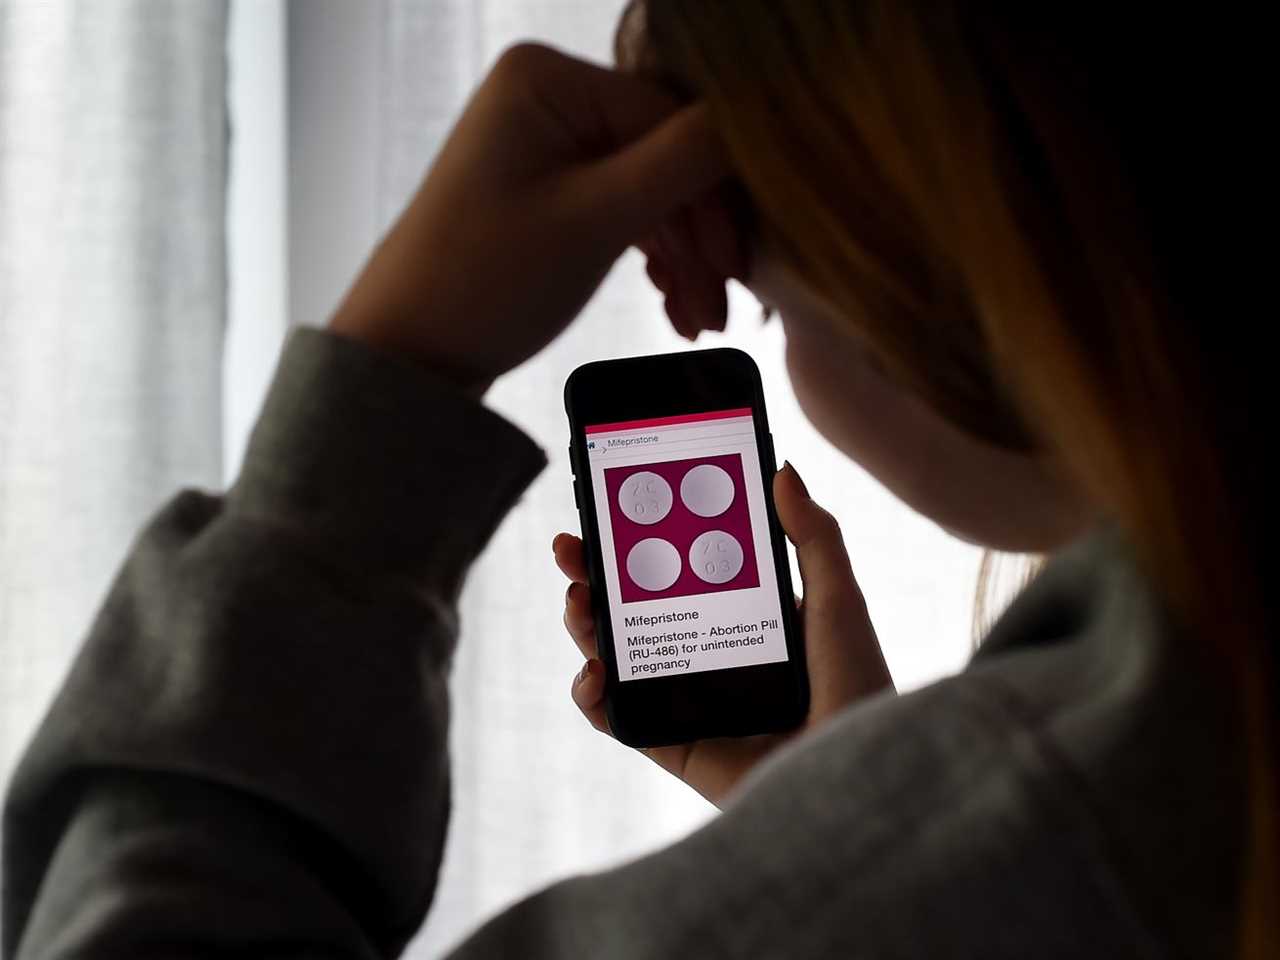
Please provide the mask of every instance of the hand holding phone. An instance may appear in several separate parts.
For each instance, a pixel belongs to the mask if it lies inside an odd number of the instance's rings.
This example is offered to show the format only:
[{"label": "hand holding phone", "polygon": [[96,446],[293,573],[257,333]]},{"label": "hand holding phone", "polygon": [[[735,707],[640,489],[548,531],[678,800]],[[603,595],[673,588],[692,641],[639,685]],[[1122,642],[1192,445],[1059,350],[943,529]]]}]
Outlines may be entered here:
[{"label": "hand holding phone", "polygon": [[[775,464],[759,374],[750,358],[740,351],[720,349],[590,363],[576,370],[566,385],[575,493],[584,535],[579,547],[557,551],[566,573],[589,586],[593,644],[583,683],[599,668],[603,681],[603,707],[610,733],[626,744],[649,749],[725,737],[747,738],[794,733],[810,716],[809,677],[783,532],[774,504]],[[821,555],[815,576],[843,600],[819,613],[833,629],[870,636],[875,663],[851,684],[822,674],[822,696],[841,700],[859,683],[878,689],[888,680],[833,520],[810,500],[791,470],[790,523],[805,564]],[[749,757],[757,750],[741,742],[727,749]],[[721,785],[707,781],[706,791],[718,794]]]},{"label": "hand holding phone", "polygon": [[[796,471],[788,465],[774,479],[773,488],[778,517],[788,538],[795,544],[802,573],[804,597],[799,609],[811,693],[809,712],[799,730],[815,729],[849,703],[893,686],[834,518],[811,499]],[[554,561],[570,582],[565,601],[564,626],[586,660],[582,670],[574,677],[571,696],[583,715],[598,731],[611,733],[604,703],[605,667],[599,656],[582,540],[564,532],[553,540]],[[747,772],[788,737],[787,733],[738,738],[717,738],[643,750],[652,759],[717,805]]]}]

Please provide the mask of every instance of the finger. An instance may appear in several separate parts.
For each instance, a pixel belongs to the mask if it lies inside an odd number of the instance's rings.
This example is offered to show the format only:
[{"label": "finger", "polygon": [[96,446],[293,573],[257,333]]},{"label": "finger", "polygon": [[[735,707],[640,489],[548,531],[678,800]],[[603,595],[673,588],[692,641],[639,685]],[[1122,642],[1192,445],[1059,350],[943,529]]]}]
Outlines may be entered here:
[{"label": "finger", "polygon": [[663,233],[663,225],[659,224],[656,228],[643,237],[635,241],[635,246],[651,261],[656,261],[665,271],[669,272],[668,264],[670,260],[670,256]]},{"label": "finger", "polygon": [[686,246],[675,238],[680,213],[666,223],[661,225],[646,238],[635,245],[647,256],[646,272],[656,288],[663,294],[663,308],[675,332],[682,337],[691,341],[695,339],[699,326],[690,309],[689,253]]},{"label": "finger", "polygon": [[707,289],[707,310],[706,314],[708,322],[707,329],[722,332],[726,329],[728,318],[728,295],[724,282],[718,279],[710,282]]},{"label": "finger", "polygon": [[703,279],[706,286],[707,328],[722,331],[726,328],[728,316],[728,299],[725,282],[732,278],[742,279],[747,273],[746,242],[740,235],[722,195],[724,191],[718,190],[696,202],[690,209],[690,220],[694,243],[704,268]]},{"label": "finger", "polygon": [[677,332],[693,342],[702,330],[723,331],[727,325],[728,303],[724,284],[708,277],[704,272],[695,270],[687,273],[685,279],[677,282],[677,293],[672,295],[668,313]]},{"label": "finger", "polygon": [[712,320],[702,326],[713,329],[723,329],[727,312],[727,296],[724,289],[725,280],[733,278],[744,279],[749,271],[749,245],[730,209],[728,191],[720,189],[706,195],[679,211],[635,245],[647,256],[646,272],[655,286],[665,294],[671,295],[678,287],[688,289],[690,285],[687,275],[677,282],[677,264],[687,273],[690,265],[695,265],[699,285],[707,291],[702,298],[709,304],[708,314]]},{"label": "finger", "polygon": [[721,331],[727,327],[728,311],[728,297],[723,281],[707,275],[705,269],[689,269],[687,265],[668,276],[659,268],[656,272],[665,284],[654,283],[664,295],[663,303],[664,311],[676,333],[692,342],[703,329]]},{"label": "finger", "polygon": [[863,604],[861,592],[854,577],[838,524],[832,515],[813,501],[795,469],[788,461],[774,478],[774,497],[779,519],[787,536],[795,546],[804,589],[804,600],[811,608],[815,601]]},{"label": "finger", "polygon": [[575,704],[595,729],[606,734],[611,733],[604,704],[604,679],[605,671],[602,661],[595,659],[586,659],[582,669],[574,678],[571,688],[571,697]]},{"label": "finger", "polygon": [[663,120],[679,110],[682,102],[661,85],[651,80],[584,60],[539,43],[520,43],[505,51],[499,62],[516,60],[516,81],[533,90],[572,134],[577,143],[594,146],[602,154],[610,153],[642,136]]},{"label": "finger", "polygon": [[702,329],[723,330],[727,321],[727,298],[724,284],[725,276],[711,265],[697,233],[697,208],[707,204],[699,204],[686,207],[670,220],[664,234],[669,237],[673,258],[674,285],[681,295],[677,298],[685,311],[681,318],[682,324],[692,340]]},{"label": "finger", "polygon": [[732,172],[727,150],[712,125],[707,107],[700,103],[682,108],[628,146],[599,161],[583,174],[583,200],[590,206],[593,222],[601,222],[602,211],[618,242],[626,245],[667,219],[673,212],[711,189]]},{"label": "finger", "polygon": [[774,479],[774,495],[779,518],[788,537],[795,544],[804,590],[800,609],[811,683],[813,716],[823,716],[856,698],[892,686],[892,681],[867,611],[865,600],[852,570],[837,521],[811,499],[795,468],[788,462]]},{"label": "finger", "polygon": [[596,657],[598,652],[594,621],[590,607],[587,587],[583,583],[570,583],[566,596],[563,620],[566,629],[585,658]]},{"label": "finger", "polygon": [[690,208],[690,219],[695,245],[703,260],[719,278],[746,279],[749,257],[747,239],[742,233],[730,209],[729,190],[723,187],[698,199]]},{"label": "finger", "polygon": [[[684,104],[658,83],[622,72],[591,64],[542,45],[524,43],[507,50],[490,75],[498,88],[505,82],[528,92],[569,136],[585,163],[578,167],[571,180],[577,215],[589,221],[601,242],[625,248],[674,211],[709,190],[732,172],[728,151],[713,126],[708,108],[703,103]],[[599,235],[601,222],[608,225],[613,237]]]},{"label": "finger", "polygon": [[689,297],[688,267],[690,255],[690,246],[685,229],[682,212],[678,212],[657,228],[652,235],[652,258],[667,283],[659,288],[664,295],[663,304],[664,310],[675,332],[682,337],[691,341],[696,337],[696,326],[688,315]]},{"label": "finger", "polygon": [[694,326],[688,319],[687,300],[676,290],[664,298],[663,304],[665,312],[674,330],[679,336],[692,342],[696,339],[696,332]]},{"label": "finger", "polygon": [[581,538],[568,533],[560,533],[553,538],[552,547],[554,560],[561,571],[570,581],[582,583],[588,582],[584,547]]},{"label": "finger", "polygon": [[670,291],[672,284],[672,277],[669,271],[657,259],[651,258],[646,261],[646,273],[654,287],[665,294]]}]

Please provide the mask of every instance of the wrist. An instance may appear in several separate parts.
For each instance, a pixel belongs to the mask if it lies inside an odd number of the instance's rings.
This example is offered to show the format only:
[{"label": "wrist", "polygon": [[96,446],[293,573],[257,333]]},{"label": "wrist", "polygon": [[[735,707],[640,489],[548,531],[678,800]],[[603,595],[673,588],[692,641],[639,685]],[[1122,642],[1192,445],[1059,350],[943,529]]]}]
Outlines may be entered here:
[{"label": "wrist", "polygon": [[472,369],[434,349],[424,337],[420,322],[408,324],[392,323],[385,319],[371,319],[341,308],[333,317],[327,327],[330,332],[362,343],[379,352],[407,360],[436,380],[450,384],[461,392],[477,400],[482,399],[495,378]]}]

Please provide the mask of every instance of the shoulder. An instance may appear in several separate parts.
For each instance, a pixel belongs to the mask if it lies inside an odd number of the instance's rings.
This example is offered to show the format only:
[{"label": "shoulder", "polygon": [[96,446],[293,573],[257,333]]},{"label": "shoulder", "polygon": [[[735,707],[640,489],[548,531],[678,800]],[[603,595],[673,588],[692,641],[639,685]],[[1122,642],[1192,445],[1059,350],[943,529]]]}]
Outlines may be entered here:
[{"label": "shoulder", "polygon": [[[1118,884],[1091,813],[1064,785],[1071,777],[1017,698],[992,679],[964,676],[900,697],[888,697],[854,708],[816,736],[787,751],[759,773],[710,831],[722,833],[729,857],[771,856],[794,871],[794,882],[803,890],[812,934],[822,939],[821,949],[796,954],[817,956],[842,951],[869,956],[1007,957],[1158,956],[1157,942]],[[751,851],[732,852],[734,836],[770,838]]]},{"label": "shoulder", "polygon": [[1229,701],[1205,659],[1206,646],[1180,634],[1116,537],[1104,532],[1074,546],[1055,561],[994,631],[992,640],[964,673],[917,692],[858,704],[818,735],[796,745],[758,773],[720,827],[751,833],[741,822],[791,806],[785,830],[826,869],[827,899],[858,922],[846,935],[912,943],[916,955],[1005,956],[1223,954],[1231,948],[1240,858],[1238,811],[1244,780]]},{"label": "shoulder", "polygon": [[1196,683],[1131,568],[1099,544],[1062,557],[1019,603],[968,671],[908,695],[875,697],[852,706],[827,726],[780,751],[747,779],[720,817],[673,846],[600,875],[564,881],[521,903],[482,930],[460,955],[569,955],[829,958],[1027,958],[1227,956],[1231,946],[1234,857],[1231,834],[1214,821],[1238,787],[1228,763],[1220,783],[1205,775],[1222,730],[1183,712]]}]

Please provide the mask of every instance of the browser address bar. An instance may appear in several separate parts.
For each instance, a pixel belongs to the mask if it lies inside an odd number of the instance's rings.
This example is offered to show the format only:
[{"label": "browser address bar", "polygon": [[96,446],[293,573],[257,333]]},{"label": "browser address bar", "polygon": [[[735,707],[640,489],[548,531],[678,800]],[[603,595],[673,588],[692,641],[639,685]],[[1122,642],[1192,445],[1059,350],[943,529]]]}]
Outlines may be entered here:
[{"label": "browser address bar", "polygon": [[723,441],[740,443],[747,438],[755,438],[749,419],[744,418],[731,424],[705,425],[695,425],[679,428],[666,427],[649,431],[637,430],[589,436],[587,444],[589,458],[608,457],[615,459],[658,449],[667,451],[692,447],[704,447],[711,443]]}]

